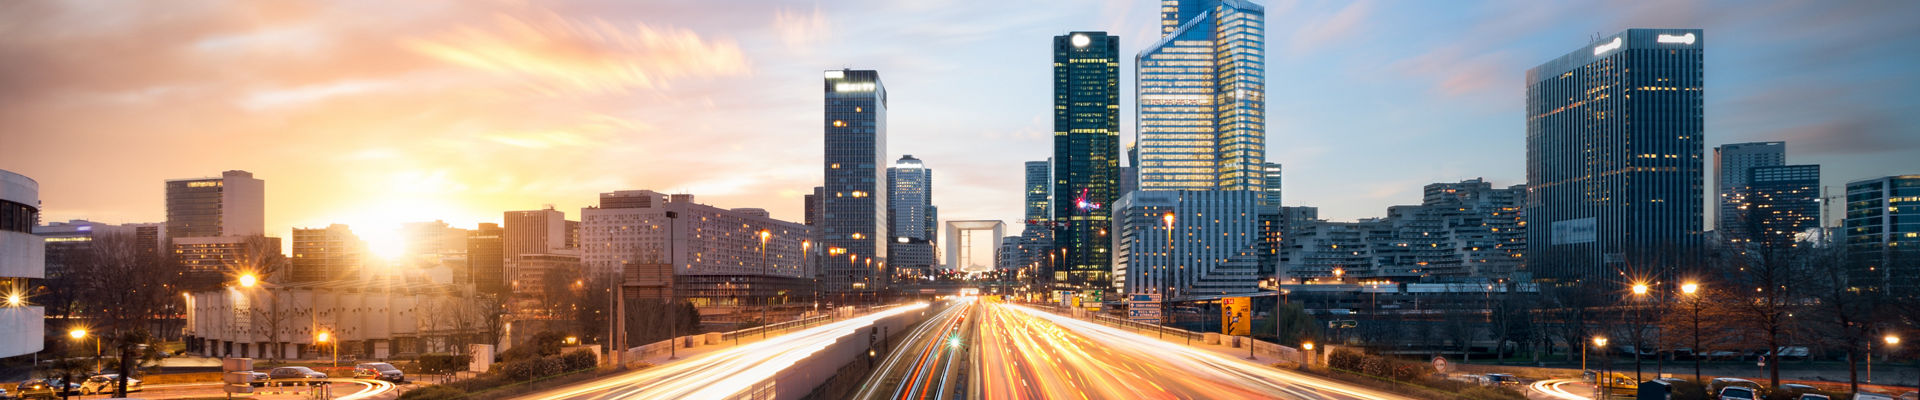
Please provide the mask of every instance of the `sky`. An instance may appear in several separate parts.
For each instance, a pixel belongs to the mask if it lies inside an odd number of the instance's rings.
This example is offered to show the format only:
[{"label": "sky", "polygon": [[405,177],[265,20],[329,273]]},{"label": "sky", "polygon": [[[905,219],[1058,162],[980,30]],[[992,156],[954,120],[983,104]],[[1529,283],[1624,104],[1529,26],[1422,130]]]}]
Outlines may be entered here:
[{"label": "sky", "polygon": [[[602,192],[637,188],[690,193],[715,206],[765,208],[781,219],[802,220],[802,196],[822,180],[822,69],[878,69],[889,92],[888,160],[911,153],[935,170],[934,201],[945,219],[1021,219],[1022,163],[1051,155],[1051,37],[1073,31],[1106,31],[1122,37],[1122,82],[1132,82],[1132,55],[1158,37],[1157,0],[1004,2],[952,0],[741,1],[142,1],[0,1],[0,167],[39,181],[45,221],[155,222],[164,220],[163,181],[246,169],[267,182],[267,232],[284,237],[291,228],[347,223],[357,231],[391,229],[401,222],[443,220],[461,228],[501,220],[502,212],[553,206],[574,218]],[[1585,46],[1592,37],[1636,27],[1705,29],[1707,145],[1784,139],[1790,164],[1822,163],[1825,183],[1839,191],[1847,181],[1920,171],[1920,24],[1920,1],[1412,2],[1254,1],[1267,7],[1268,159],[1284,164],[1286,205],[1319,207],[1323,218],[1343,220],[1383,216],[1388,205],[1418,204],[1423,184],[1483,178],[1501,186],[1525,182],[1524,72],[1534,66]],[[1123,137],[1133,138],[1132,85],[1122,83]]]}]

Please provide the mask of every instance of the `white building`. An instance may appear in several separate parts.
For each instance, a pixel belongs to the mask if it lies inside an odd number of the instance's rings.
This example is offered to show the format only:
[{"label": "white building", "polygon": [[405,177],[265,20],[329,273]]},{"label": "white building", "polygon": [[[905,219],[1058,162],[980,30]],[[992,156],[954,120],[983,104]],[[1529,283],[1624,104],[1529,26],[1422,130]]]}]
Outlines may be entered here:
[{"label": "white building", "polygon": [[37,223],[40,205],[36,180],[11,172],[0,169],[0,358],[33,353],[41,351],[44,334],[44,307],[31,305],[31,299],[27,297],[29,286],[28,280],[45,278],[44,240],[32,232]]},{"label": "white building", "polygon": [[[1148,293],[1165,290],[1174,298],[1252,292],[1257,290],[1259,254],[1263,236],[1259,219],[1260,203],[1264,192],[1256,190],[1209,191],[1150,191],[1134,191],[1116,203],[1113,227],[1115,276],[1114,289],[1125,293]],[[1164,218],[1170,212],[1175,216],[1172,228],[1167,227]]]},{"label": "white building", "polygon": [[[462,352],[465,344],[482,342],[488,325],[483,300],[473,294],[472,286],[407,283],[395,278],[277,285],[263,282],[253,287],[231,286],[222,289],[186,294],[185,333],[190,351],[206,356],[270,358],[276,350],[281,358],[323,358],[333,356],[331,345],[339,343],[339,356],[379,359],[426,352]],[[327,343],[316,343],[321,333],[326,333]]]}]

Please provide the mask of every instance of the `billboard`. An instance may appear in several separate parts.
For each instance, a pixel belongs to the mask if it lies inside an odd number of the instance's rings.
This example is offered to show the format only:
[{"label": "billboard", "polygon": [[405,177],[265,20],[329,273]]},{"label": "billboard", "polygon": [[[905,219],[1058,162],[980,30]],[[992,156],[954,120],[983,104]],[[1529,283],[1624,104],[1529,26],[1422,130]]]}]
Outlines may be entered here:
[{"label": "billboard", "polygon": [[1226,297],[1221,299],[1221,334],[1243,336],[1250,334],[1251,314],[1251,297]]},{"label": "billboard", "polygon": [[1597,230],[1595,217],[1557,221],[1553,222],[1551,228],[1551,244],[1556,245],[1590,243],[1595,242],[1597,237]]}]

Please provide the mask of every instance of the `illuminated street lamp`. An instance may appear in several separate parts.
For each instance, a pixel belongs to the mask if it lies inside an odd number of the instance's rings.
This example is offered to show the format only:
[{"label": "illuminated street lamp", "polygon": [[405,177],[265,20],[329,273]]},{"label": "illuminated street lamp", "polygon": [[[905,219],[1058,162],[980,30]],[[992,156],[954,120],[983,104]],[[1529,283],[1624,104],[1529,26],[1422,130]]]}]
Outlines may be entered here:
[{"label": "illuminated street lamp", "polygon": [[1701,381],[1701,359],[1702,357],[1700,345],[1699,314],[1702,300],[1698,295],[1700,288],[1699,284],[1692,282],[1688,282],[1681,285],[1681,292],[1688,297],[1691,302],[1693,341],[1692,350],[1695,367],[1695,381]]},{"label": "illuminated street lamp", "polygon": [[[1640,303],[1633,306],[1634,316],[1631,327],[1632,350],[1634,354],[1635,378],[1636,382],[1642,380],[1642,360],[1639,353],[1643,350],[1639,347],[1644,344],[1643,335],[1644,303]],[[1639,302],[1643,301],[1650,291],[1649,284],[1642,282],[1634,282],[1630,288],[1634,301]]]},{"label": "illuminated street lamp", "polygon": [[254,274],[248,273],[240,276],[238,282],[242,287],[246,287],[250,288],[256,285],[258,281],[257,277]]},{"label": "illuminated street lamp", "polygon": [[[768,271],[769,267],[766,254],[767,246],[771,237],[770,231],[766,229],[758,230],[757,234],[760,244],[760,252],[762,268],[762,272],[761,283],[771,282],[771,278]],[[771,306],[771,293],[768,293],[763,296],[762,303],[762,325],[761,330],[763,334],[763,340],[767,337],[770,325],[769,310]]]},{"label": "illuminated street lamp", "polygon": [[[322,331],[317,333],[315,339],[315,343],[328,344],[332,339],[329,332]],[[338,343],[331,343],[329,346],[332,352],[332,360],[329,367],[337,367],[338,355]]]},{"label": "illuminated street lamp", "polygon": [[1601,393],[1600,398],[1606,398],[1608,387],[1612,380],[1610,368],[1610,357],[1605,350],[1606,345],[1609,340],[1604,337],[1595,336],[1592,341],[1595,346],[1602,354],[1603,358],[1601,374],[1597,375],[1595,383]]},{"label": "illuminated street lamp", "polygon": [[1166,232],[1166,264],[1161,267],[1160,292],[1159,312],[1160,322],[1159,326],[1160,337],[1164,338],[1169,308],[1167,304],[1171,301],[1170,292],[1171,288],[1170,277],[1170,271],[1175,262],[1174,257],[1173,230],[1176,220],[1176,215],[1170,211],[1162,216]]}]

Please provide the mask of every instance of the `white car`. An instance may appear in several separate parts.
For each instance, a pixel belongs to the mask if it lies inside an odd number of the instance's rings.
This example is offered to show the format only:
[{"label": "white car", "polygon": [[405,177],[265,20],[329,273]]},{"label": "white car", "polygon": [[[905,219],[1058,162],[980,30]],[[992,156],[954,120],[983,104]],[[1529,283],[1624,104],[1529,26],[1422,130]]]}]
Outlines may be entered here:
[{"label": "white car", "polygon": [[[100,374],[88,378],[80,387],[80,394],[110,393],[114,391],[117,384],[118,374]],[[135,378],[128,377],[126,389],[129,393],[143,390],[141,381]]]}]

